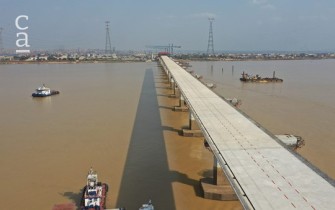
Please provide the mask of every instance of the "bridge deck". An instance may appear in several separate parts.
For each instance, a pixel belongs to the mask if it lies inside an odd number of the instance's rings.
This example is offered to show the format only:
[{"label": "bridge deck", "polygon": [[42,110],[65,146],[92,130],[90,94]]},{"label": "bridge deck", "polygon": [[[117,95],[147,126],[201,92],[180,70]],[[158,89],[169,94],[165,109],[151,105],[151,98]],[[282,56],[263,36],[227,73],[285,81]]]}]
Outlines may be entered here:
[{"label": "bridge deck", "polygon": [[240,200],[246,209],[335,209],[335,187],[304,163],[304,161],[298,158],[276,141],[273,136],[269,134],[214,93],[204,85],[166,56],[161,56],[162,65],[167,69],[179,88],[203,132],[206,139],[223,169],[224,169]]}]

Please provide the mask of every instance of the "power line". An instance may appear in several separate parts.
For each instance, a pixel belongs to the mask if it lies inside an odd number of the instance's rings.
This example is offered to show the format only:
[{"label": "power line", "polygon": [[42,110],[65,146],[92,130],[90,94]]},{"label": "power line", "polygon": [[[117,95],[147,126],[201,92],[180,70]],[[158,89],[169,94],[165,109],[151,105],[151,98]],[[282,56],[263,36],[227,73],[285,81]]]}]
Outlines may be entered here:
[{"label": "power line", "polygon": [[2,38],[2,33],[3,29],[4,28],[0,27],[0,55],[4,53],[3,51],[4,51],[3,43]]},{"label": "power line", "polygon": [[109,30],[109,23],[111,22],[107,21],[105,22],[106,26],[106,37],[105,50],[105,54],[111,54],[112,52],[110,37]]},{"label": "power line", "polygon": [[213,35],[213,31],[212,24],[214,20],[214,18],[208,18],[208,19],[210,23],[209,32],[208,44],[207,53],[209,55],[214,55],[214,48]]},{"label": "power line", "polygon": [[144,46],[147,48],[156,49],[162,49],[169,53],[169,54],[173,55],[174,53],[174,48],[181,48],[181,46],[177,46],[172,43],[173,44],[168,44],[167,46],[161,45],[148,45]]}]

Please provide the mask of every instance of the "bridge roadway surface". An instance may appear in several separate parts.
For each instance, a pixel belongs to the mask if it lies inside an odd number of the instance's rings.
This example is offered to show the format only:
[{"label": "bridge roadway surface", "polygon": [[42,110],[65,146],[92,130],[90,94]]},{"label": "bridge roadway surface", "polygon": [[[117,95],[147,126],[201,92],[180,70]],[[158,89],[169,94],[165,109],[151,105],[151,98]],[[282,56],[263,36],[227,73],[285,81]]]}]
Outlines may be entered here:
[{"label": "bridge roadway surface", "polygon": [[217,95],[168,57],[163,55],[160,60],[163,67],[168,73],[169,77],[173,79],[176,85],[180,90],[190,110],[194,116],[221,167],[222,167],[245,209],[262,209],[266,210],[273,209],[335,209],[335,191],[334,182],[323,175],[316,169],[314,169],[305,161],[282,146],[274,136],[258,126],[250,119],[238,111],[228,103]]}]

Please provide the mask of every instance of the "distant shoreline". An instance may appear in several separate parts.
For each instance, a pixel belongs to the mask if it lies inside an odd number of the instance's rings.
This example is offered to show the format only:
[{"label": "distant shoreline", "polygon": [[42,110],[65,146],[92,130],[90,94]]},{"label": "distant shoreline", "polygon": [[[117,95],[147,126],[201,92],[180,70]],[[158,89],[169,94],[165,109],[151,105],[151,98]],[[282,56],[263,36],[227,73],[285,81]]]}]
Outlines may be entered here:
[{"label": "distant shoreline", "polygon": [[131,61],[123,60],[111,60],[107,61],[0,61],[0,64],[77,64],[88,63],[92,64],[105,63],[135,63],[144,62],[146,61],[141,61],[129,60]]},{"label": "distant shoreline", "polygon": [[[81,64],[85,63],[89,64],[108,63],[144,63],[149,61],[139,60],[106,60],[78,61],[63,61],[65,60],[59,61],[20,61],[14,60],[16,61],[11,61],[5,60],[7,61],[0,61],[0,65],[3,64],[56,64]],[[182,60],[186,62],[197,61],[225,61],[229,62],[236,61],[289,61],[310,60],[330,60],[335,59],[335,58],[331,57],[321,58],[320,57],[314,58],[296,58],[292,59],[286,58],[267,59],[261,58],[263,59],[257,58],[238,58],[234,59],[212,58],[189,58],[185,59],[176,57],[177,60]],[[154,62],[156,61],[152,61],[150,62]]]},{"label": "distant shoreline", "polygon": [[304,58],[288,59],[282,58],[284,59],[253,59],[249,58],[245,59],[179,59],[178,57],[178,60],[191,61],[225,61],[229,62],[234,61],[291,61],[308,60],[331,60],[335,59],[335,58]]}]

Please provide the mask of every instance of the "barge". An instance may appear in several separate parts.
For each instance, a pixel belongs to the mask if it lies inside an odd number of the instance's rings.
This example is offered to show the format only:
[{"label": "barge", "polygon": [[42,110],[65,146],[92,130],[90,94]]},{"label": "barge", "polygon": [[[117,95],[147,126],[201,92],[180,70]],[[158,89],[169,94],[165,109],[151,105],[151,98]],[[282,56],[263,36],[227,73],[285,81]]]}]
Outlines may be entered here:
[{"label": "barge", "polygon": [[257,74],[256,76],[252,76],[248,74],[243,71],[242,76],[240,79],[240,81],[245,82],[253,82],[260,83],[277,82],[283,82],[283,79],[282,79],[275,77],[275,70],[273,73],[273,77],[271,78],[267,77],[263,78],[261,77]]}]

